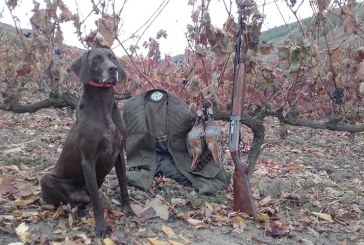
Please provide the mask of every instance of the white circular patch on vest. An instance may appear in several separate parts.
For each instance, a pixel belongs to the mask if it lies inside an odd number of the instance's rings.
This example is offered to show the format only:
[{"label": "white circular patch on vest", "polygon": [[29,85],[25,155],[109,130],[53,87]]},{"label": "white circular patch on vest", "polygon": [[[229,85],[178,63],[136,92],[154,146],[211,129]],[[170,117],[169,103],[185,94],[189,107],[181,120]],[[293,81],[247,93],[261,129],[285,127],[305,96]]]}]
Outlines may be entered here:
[{"label": "white circular patch on vest", "polygon": [[160,91],[157,91],[153,92],[150,96],[150,98],[154,101],[160,101],[163,97],[163,93],[160,92]]}]

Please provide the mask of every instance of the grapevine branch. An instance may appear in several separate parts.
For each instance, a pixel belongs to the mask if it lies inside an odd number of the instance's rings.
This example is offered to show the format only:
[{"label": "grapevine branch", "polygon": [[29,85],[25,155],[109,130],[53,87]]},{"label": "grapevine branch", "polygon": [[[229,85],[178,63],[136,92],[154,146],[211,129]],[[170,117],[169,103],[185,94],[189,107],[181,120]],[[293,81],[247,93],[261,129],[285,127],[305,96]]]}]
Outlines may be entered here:
[{"label": "grapevine branch", "polygon": [[[153,19],[155,16],[160,10],[163,6],[166,0],[164,0],[152,14],[139,28],[130,35],[131,36],[127,38],[120,43],[124,44],[127,41],[131,39],[136,36],[137,33],[152,20],[152,24],[155,19]],[[147,26],[146,31],[148,28]],[[143,34],[145,32],[144,30]]]},{"label": "grapevine branch", "polygon": [[168,0],[160,9],[156,15],[157,16],[154,16],[152,20],[147,26],[142,33],[138,38],[137,42],[135,44],[136,47],[142,37],[145,33],[150,27],[159,16],[167,5],[169,4],[170,0]]},{"label": "grapevine branch", "polygon": [[[304,119],[296,118],[288,116],[284,116],[281,111],[278,110],[273,112],[265,111],[261,114],[259,116],[263,118],[270,117],[275,117],[285,124],[301,127],[306,127],[316,129],[321,129],[333,131],[337,131],[353,133],[358,133],[364,131],[364,124],[360,124],[356,125],[352,124],[339,122],[337,123],[331,123],[330,121],[324,122],[317,122]],[[216,120],[228,121],[230,117],[230,112],[217,111],[214,115]],[[250,124],[255,124],[252,122],[258,122],[252,117],[244,115],[242,123],[249,125]]]},{"label": "grapevine branch", "polygon": [[228,15],[231,15],[232,3],[232,2],[233,1],[229,0],[229,7],[227,6],[226,1],[227,0],[223,0],[223,3],[226,11]]},{"label": "grapevine branch", "polygon": [[276,0],[274,2],[276,6],[277,10],[278,10],[285,25],[287,30],[288,31],[291,38],[292,38],[292,34],[290,29],[280,9],[276,1]]},{"label": "grapevine branch", "polygon": [[301,5],[298,7],[296,11],[295,9],[294,11],[293,9],[289,3],[288,4],[288,0],[285,0],[286,4],[292,13],[295,17],[297,21],[304,36],[306,36],[305,33],[305,31],[301,20],[299,19],[297,15],[297,11],[298,10]]},{"label": "grapevine branch", "polygon": [[[36,102],[32,104],[25,104],[20,102],[17,98],[13,96],[6,99],[3,104],[0,104],[0,110],[9,111],[16,113],[34,113],[42,109],[53,108],[60,108],[58,109],[69,107],[76,110],[79,100],[78,96],[70,93],[63,93],[56,96],[47,98]],[[123,93],[123,94],[115,96],[115,100],[125,100],[131,97],[128,93]]]},{"label": "grapevine branch", "polygon": [[119,44],[122,48],[129,58],[133,65],[136,69],[141,75],[148,83],[154,90],[155,87],[151,81],[145,76],[144,72],[141,71],[138,66],[135,62],[131,54],[129,54],[129,53],[122,43],[118,37],[116,37],[116,41],[117,40]]},{"label": "grapevine branch", "polygon": [[231,56],[232,52],[228,52],[230,53],[228,54],[225,62],[219,77],[218,82],[218,87],[220,87],[221,83],[222,85],[224,75],[229,61]]},{"label": "grapevine branch", "polygon": [[[357,29],[360,29],[360,27],[364,22],[364,18],[360,23],[356,25],[352,32],[343,39],[340,43],[334,50],[333,52],[334,52],[340,48],[347,40],[350,36],[354,34]],[[363,36],[362,38],[364,39]]]},{"label": "grapevine branch", "polygon": [[138,38],[134,46],[137,46],[140,40],[143,36],[145,33],[150,27],[162,12],[167,5],[169,4],[170,0],[168,0],[166,3],[166,0],[164,0],[153,13],[147,20],[144,24],[143,24],[133,33],[129,37],[122,41],[119,41],[119,44],[114,47],[122,46],[120,45],[123,44],[127,41],[131,39],[136,36],[137,33],[146,25],[147,25],[146,27]]}]

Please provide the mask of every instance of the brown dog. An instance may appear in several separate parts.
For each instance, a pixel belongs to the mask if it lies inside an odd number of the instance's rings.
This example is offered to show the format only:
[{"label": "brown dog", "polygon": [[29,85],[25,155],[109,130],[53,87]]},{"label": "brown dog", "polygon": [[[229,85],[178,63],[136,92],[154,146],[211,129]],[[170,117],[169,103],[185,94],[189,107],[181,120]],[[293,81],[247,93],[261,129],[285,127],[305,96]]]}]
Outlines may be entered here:
[{"label": "brown dog", "polygon": [[96,236],[103,236],[111,231],[104,218],[104,213],[98,191],[103,182],[105,177],[115,165],[117,177],[119,182],[125,215],[133,214],[129,201],[127,188],[126,169],[123,148],[125,147],[126,129],[119,110],[114,100],[113,85],[120,81],[126,81],[126,72],[118,62],[112,50],[97,48],[87,52],[73,62],[71,68],[85,86],[76,113],[76,122],[70,130],[59,158],[52,172],[42,177],[41,182],[42,197],[45,202],[56,205],[69,203],[75,204],[92,202],[96,224]]}]

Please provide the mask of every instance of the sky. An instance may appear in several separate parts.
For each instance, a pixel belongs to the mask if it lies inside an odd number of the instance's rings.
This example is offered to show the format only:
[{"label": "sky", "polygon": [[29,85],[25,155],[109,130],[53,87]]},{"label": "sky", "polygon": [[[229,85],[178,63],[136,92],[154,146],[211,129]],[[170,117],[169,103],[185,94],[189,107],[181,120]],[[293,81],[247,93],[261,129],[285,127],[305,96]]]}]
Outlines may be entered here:
[{"label": "sky", "polygon": [[[156,19],[144,34],[139,42],[139,46],[150,37],[155,37],[158,31],[162,29],[166,30],[168,38],[160,40],[160,49],[162,54],[176,55],[184,53],[184,50],[187,45],[185,34],[187,24],[192,23],[191,18],[192,7],[187,4],[189,0],[166,0],[168,3]],[[148,19],[163,2],[163,0],[127,0],[125,7],[121,15],[121,19],[123,26],[120,35],[122,41],[126,39],[148,20]],[[263,30],[284,24],[284,21],[288,23],[296,20],[284,0],[257,0],[260,11],[265,14],[265,18]],[[14,14],[18,17],[22,28],[31,28],[29,20],[33,13],[32,11],[33,5],[31,0],[18,0],[18,6],[15,10]],[[210,9],[210,14],[212,22],[215,26],[221,28],[227,17],[227,13],[222,0],[211,0]],[[74,14],[78,9],[81,16],[81,20],[90,13],[92,6],[89,0],[62,0]],[[75,34],[72,24],[70,23],[61,26],[64,36],[64,40],[66,44],[74,46],[82,47]],[[297,12],[299,18],[305,18],[312,15],[312,10],[309,4],[309,0],[297,0],[296,7],[302,2],[302,4]],[[9,24],[14,25],[13,21],[5,3],[0,3],[0,21]],[[86,23],[85,31],[95,30],[93,14]],[[135,40],[130,40],[125,43],[126,48],[135,43]],[[38,0],[43,7],[44,1]],[[116,0],[117,3],[122,3],[122,0]],[[79,2],[78,6],[74,3]],[[224,0],[228,3],[230,0]],[[232,1],[234,5],[236,1]],[[264,8],[262,3],[265,3]]]}]

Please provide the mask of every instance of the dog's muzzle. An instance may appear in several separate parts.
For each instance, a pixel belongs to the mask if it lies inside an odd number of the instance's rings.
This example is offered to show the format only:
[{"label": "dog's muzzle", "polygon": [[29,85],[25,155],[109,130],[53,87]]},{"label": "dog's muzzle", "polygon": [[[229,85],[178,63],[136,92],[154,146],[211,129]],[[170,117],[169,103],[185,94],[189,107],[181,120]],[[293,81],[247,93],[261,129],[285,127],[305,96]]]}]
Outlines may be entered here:
[{"label": "dog's muzzle", "polygon": [[107,70],[103,72],[101,81],[99,82],[102,84],[110,84],[115,85],[118,81],[118,70],[116,66],[110,66]]}]

